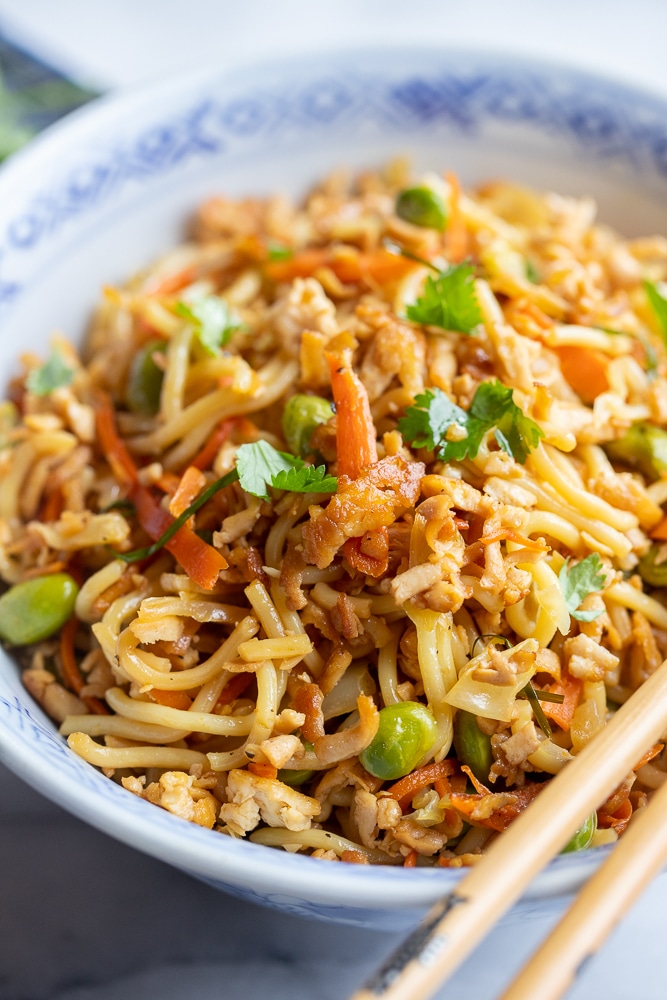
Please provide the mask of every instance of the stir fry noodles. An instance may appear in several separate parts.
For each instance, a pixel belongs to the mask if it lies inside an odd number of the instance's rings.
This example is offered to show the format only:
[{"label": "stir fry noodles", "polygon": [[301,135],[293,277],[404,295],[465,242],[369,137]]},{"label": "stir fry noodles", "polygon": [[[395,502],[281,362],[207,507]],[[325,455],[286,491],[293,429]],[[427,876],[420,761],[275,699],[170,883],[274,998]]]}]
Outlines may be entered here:
[{"label": "stir fry noodles", "polygon": [[[57,334],[45,359],[27,355],[0,411],[0,572],[8,588],[0,599],[0,636],[19,659],[26,687],[58,725],[73,751],[136,795],[206,829],[334,861],[455,867],[472,863],[596,733],[667,655],[667,294],[667,239],[624,239],[595,220],[595,203],[495,182],[467,195],[453,174],[412,177],[398,161],[379,173],[328,178],[298,207],[281,198],[207,201],[196,214],[189,241],[119,288],[106,288],[82,354]],[[568,844],[568,851],[615,840],[667,775],[659,743]]]}]

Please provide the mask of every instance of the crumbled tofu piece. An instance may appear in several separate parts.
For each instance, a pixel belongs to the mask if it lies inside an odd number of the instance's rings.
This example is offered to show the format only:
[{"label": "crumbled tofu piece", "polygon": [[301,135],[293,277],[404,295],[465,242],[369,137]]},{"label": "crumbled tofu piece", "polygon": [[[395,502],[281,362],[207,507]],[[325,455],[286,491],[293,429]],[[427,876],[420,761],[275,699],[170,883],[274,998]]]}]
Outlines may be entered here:
[{"label": "crumbled tofu piece", "polygon": [[564,647],[565,655],[569,657],[568,670],[574,676],[586,681],[596,681],[603,680],[606,673],[612,671],[619,664],[619,658],[586,634],[581,634],[565,640]]},{"label": "crumbled tofu piece", "polygon": [[236,834],[242,836],[256,827],[261,819],[270,826],[297,831],[309,829],[313,818],[320,814],[320,806],[317,801],[274,779],[260,777],[240,769],[234,769],[229,772],[227,787],[228,802],[221,807],[220,818]]},{"label": "crumbled tofu piece", "polygon": [[169,771],[162,774],[158,782],[153,782],[144,789],[142,780],[131,777],[123,778],[122,783],[125,788],[181,818],[210,829],[216,822],[219,804],[210,792],[198,786],[196,777],[181,771]]},{"label": "crumbled tofu piece", "polygon": [[291,758],[295,757],[303,756],[304,752],[303,744],[298,737],[291,735],[279,735],[265,740],[259,744],[259,749],[269,762],[275,767],[279,769],[283,767]]},{"label": "crumbled tofu piece", "polygon": [[505,755],[510,765],[516,767],[525,762],[531,754],[539,748],[540,742],[534,723],[531,720],[513,735],[503,742],[502,747]]}]

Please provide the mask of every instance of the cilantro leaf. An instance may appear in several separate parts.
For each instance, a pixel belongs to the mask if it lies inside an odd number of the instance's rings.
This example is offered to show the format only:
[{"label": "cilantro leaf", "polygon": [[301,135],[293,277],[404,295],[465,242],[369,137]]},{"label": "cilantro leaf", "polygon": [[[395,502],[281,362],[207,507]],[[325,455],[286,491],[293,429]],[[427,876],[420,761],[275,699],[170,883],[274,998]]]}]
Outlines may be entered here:
[{"label": "cilantro leaf", "polygon": [[211,295],[203,298],[189,305],[181,301],[176,304],[175,310],[178,315],[189,320],[195,328],[200,344],[209,355],[214,356],[227,344],[235,330],[239,329],[242,324],[230,308],[226,301],[216,296]]},{"label": "cilantro leaf", "polygon": [[426,448],[434,452],[446,438],[447,433],[453,424],[467,430],[468,413],[450,401],[444,392],[437,388],[433,390],[428,390],[416,396],[414,405],[406,409],[405,416],[398,421],[398,428],[404,438],[416,448]]},{"label": "cilantro leaf", "polygon": [[473,267],[470,263],[464,262],[439,273],[437,277],[429,276],[426,280],[423,293],[414,304],[407,307],[407,318],[421,324],[464,333],[470,333],[483,320],[475,292]]},{"label": "cilantro leaf", "polygon": [[543,433],[537,424],[525,415],[513,400],[513,390],[496,380],[479,384],[468,413],[454,404],[440,389],[430,390],[415,398],[415,405],[406,409],[406,415],[397,424],[405,439],[415,447],[425,447],[436,452],[437,457],[445,461],[461,461],[467,458],[475,458],[486,433],[495,428],[495,437],[500,448],[523,464],[530,451],[537,446]]},{"label": "cilantro leaf", "polygon": [[559,573],[559,581],[566,604],[571,616],[578,620],[588,622],[594,620],[602,614],[602,610],[581,611],[577,610],[585,597],[589,594],[599,592],[604,584],[606,579],[599,553],[592,553],[569,570],[569,559],[564,562]]},{"label": "cilantro leaf", "polygon": [[36,396],[46,396],[56,389],[70,385],[74,376],[75,369],[69,365],[58,348],[54,348],[51,355],[44,365],[31,371],[26,378],[26,388]]},{"label": "cilantro leaf", "polygon": [[244,444],[237,450],[236,467],[241,485],[245,491],[262,498],[269,499],[268,487],[295,492],[334,492],[337,487],[337,478],[327,475],[325,466],[314,467],[306,465],[304,461],[287,453],[277,451],[268,442],[260,440],[252,444]]},{"label": "cilantro leaf", "polygon": [[[337,488],[337,478],[328,474],[325,465],[316,467],[302,464],[296,465],[291,469],[281,471],[274,476],[271,485],[278,489],[294,492],[334,492]],[[295,462],[301,462],[297,458]]]}]

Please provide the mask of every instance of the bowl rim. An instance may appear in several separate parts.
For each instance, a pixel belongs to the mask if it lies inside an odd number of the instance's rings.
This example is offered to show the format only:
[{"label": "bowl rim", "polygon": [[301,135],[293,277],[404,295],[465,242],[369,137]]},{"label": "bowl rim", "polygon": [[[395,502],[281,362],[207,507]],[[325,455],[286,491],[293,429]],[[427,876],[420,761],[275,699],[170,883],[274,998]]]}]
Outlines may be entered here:
[{"label": "bowl rim", "polygon": [[[65,772],[55,772],[57,780],[51,783],[37,744],[17,746],[15,734],[0,713],[0,760],[40,793],[97,828],[134,847],[191,872],[245,886],[249,880],[275,893],[294,894],[296,875],[308,878],[317,899],[350,908],[404,908],[425,905],[454,887],[464,873],[460,870],[416,868],[406,873],[398,866],[321,865],[307,856],[276,851],[247,841],[238,841],[198,827],[160,810],[164,823],[151,822],[158,810],[130,794],[125,801],[133,806],[120,810],[117,803],[104,796],[93,797]],[[24,185],[26,171],[31,174],[46,166],[64,142],[74,147],[92,132],[112,125],[129,111],[161,102],[167,103],[170,95],[194,94],[203,89],[232,82],[234,87],[257,80],[257,75],[285,74],[306,79],[332,65],[339,69],[370,61],[372,74],[373,60],[395,57],[440,59],[445,69],[448,57],[477,64],[486,59],[491,71],[510,67],[542,77],[555,76],[584,84],[591,81],[612,100],[619,93],[663,113],[667,123],[667,94],[644,84],[585,69],[562,60],[535,58],[505,49],[502,53],[487,47],[466,47],[429,44],[379,47],[365,46],[348,50],[334,48],[311,54],[299,61],[298,70],[290,58],[265,59],[227,70],[212,66],[152,80],[140,86],[104,94],[50,126],[0,168],[0,201],[11,201],[13,189]],[[569,885],[582,881],[610,850],[605,847],[554,858],[546,868]],[[540,875],[528,895],[538,897],[561,893]],[[0,701],[5,701],[0,671]],[[101,782],[109,781],[96,771]]]}]

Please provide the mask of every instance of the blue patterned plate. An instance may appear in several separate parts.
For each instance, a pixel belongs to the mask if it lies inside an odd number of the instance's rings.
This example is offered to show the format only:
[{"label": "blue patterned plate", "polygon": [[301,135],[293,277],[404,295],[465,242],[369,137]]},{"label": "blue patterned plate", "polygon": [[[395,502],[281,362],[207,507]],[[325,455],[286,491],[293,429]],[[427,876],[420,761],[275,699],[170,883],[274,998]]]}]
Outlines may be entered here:
[{"label": "blue patterned plate", "polygon": [[[44,133],[0,171],[0,369],[4,383],[17,372],[17,355],[24,350],[44,350],[54,329],[80,339],[102,284],[120,281],[181,238],[187,218],[199,201],[215,192],[236,195],[285,191],[296,195],[335,166],[376,166],[397,153],[412,155],[417,167],[458,170],[466,183],[502,176],[567,193],[595,195],[603,218],[629,234],[667,230],[667,102],[648,93],[569,69],[480,53],[425,49],[326,55],[287,64],[264,65],[229,75],[216,70],[96,102]],[[85,821],[227,892],[302,915],[396,930],[406,928],[431,901],[448,891],[459,876],[450,870],[407,870],[324,863],[242,842],[193,826],[125,792],[72,753],[22,687],[13,661],[0,653],[0,759],[35,788]],[[556,858],[514,912],[518,917],[545,907],[580,884],[606,853],[601,850]]]}]

